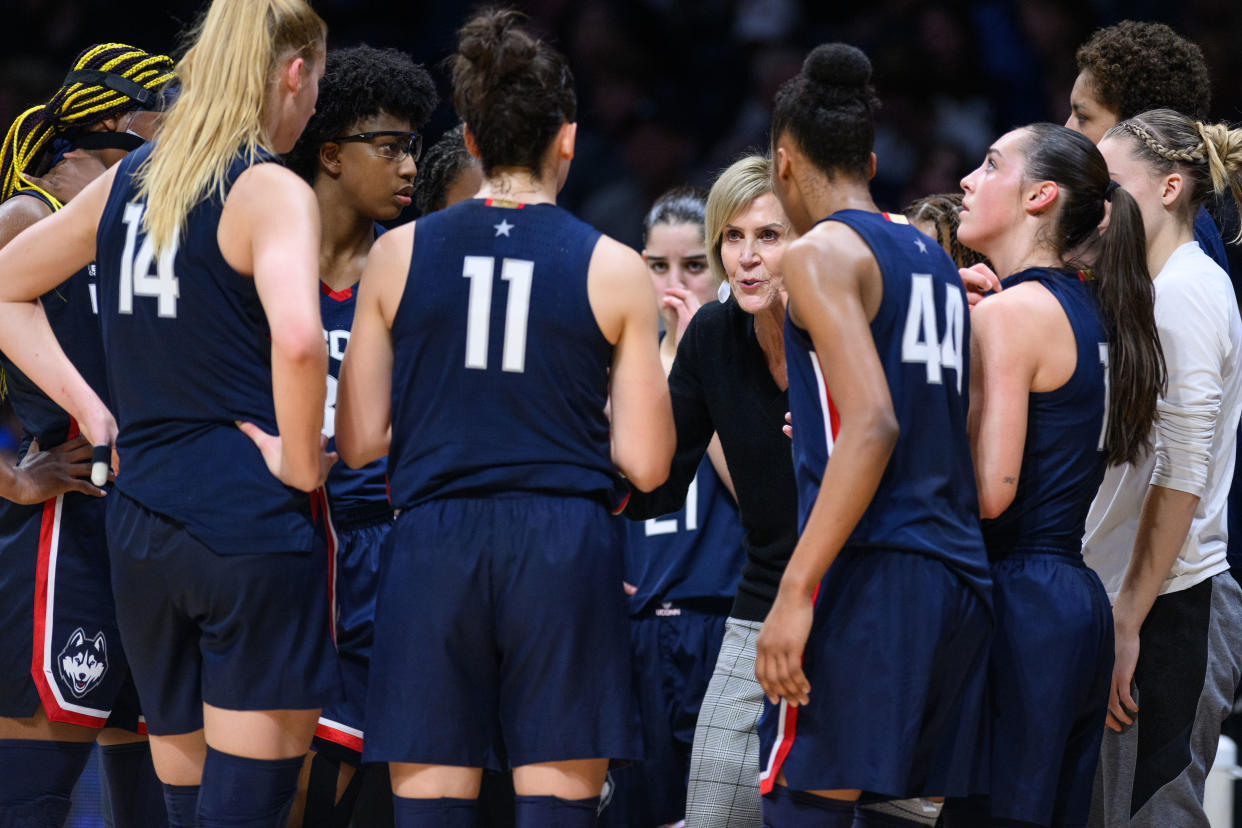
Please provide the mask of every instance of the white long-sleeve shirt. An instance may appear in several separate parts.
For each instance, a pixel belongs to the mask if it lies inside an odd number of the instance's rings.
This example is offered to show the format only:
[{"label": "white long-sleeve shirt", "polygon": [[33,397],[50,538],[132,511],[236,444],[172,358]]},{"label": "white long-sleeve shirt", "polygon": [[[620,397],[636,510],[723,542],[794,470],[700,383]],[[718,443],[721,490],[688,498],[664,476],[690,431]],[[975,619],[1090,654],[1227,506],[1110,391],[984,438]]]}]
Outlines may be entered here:
[{"label": "white long-sleeve shirt", "polygon": [[1198,495],[1200,499],[1186,540],[1161,589],[1161,594],[1183,590],[1228,569],[1226,506],[1234,469],[1239,415],[1242,409],[1242,319],[1228,276],[1194,241],[1178,246],[1155,279],[1155,318],[1168,372],[1167,391],[1159,401],[1153,449],[1136,463],[1109,468],[1088,514],[1083,551],[1085,562],[1098,573],[1112,601],[1117,597],[1132,554],[1143,500],[1150,484]]}]

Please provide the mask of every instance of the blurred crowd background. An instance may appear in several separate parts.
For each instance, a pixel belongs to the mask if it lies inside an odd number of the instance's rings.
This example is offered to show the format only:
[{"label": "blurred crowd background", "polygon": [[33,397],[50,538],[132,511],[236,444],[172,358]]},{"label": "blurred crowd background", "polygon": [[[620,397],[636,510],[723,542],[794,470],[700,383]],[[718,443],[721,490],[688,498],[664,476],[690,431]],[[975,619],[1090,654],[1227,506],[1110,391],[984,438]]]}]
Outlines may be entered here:
[{"label": "blurred crowd background", "polygon": [[[873,0],[853,4],[788,0],[513,0],[568,56],[576,76],[580,105],[579,153],[561,203],[605,232],[637,246],[641,213],[662,190],[680,183],[708,184],[715,173],[748,147],[766,147],[771,99],[779,84],[796,72],[807,49],[820,42],[843,39],[864,49],[875,63],[875,83],[884,106],[878,118],[876,201],[893,210],[931,191],[956,191],[959,178],[978,163],[991,139],[1010,127],[1038,120],[1065,121],[1076,68],[1073,53],[1095,28],[1127,18],[1163,21],[1202,46],[1213,74],[1213,117],[1223,120],[1242,119],[1242,14],[1236,0],[1128,0],[976,0],[972,2]],[[6,124],[24,107],[42,100],[55,88],[75,54],[88,43],[117,39],[154,51],[177,50],[180,35],[200,10],[200,0],[4,0],[6,29],[21,36],[8,38],[0,96],[0,117]],[[330,45],[368,44],[404,49],[430,69],[440,85],[443,104],[427,130],[430,141],[454,124],[443,60],[454,50],[454,33],[474,4],[428,0],[319,0],[314,4],[330,25]]]},{"label": "blurred crowd background", "polygon": [[[577,80],[580,126],[577,157],[560,203],[606,232],[638,248],[642,215],[658,194],[679,183],[709,185],[715,173],[748,148],[766,148],[772,96],[781,83],[796,72],[810,46],[840,39],[862,47],[872,57],[882,109],[878,117],[876,199],[881,208],[897,210],[918,196],[957,189],[959,178],[978,164],[991,140],[1011,127],[1038,120],[1066,121],[1069,91],[1077,74],[1074,51],[1095,29],[1127,18],[1163,21],[1203,47],[1212,75],[1214,120],[1242,121],[1242,11],[1235,0],[973,0],[969,2],[873,0],[850,4],[829,0],[512,0],[568,55]],[[45,100],[59,84],[74,55],[92,42],[117,41],[177,55],[182,36],[204,4],[196,0],[0,0],[8,46],[1,57],[0,119],[6,126],[22,109]],[[455,124],[443,61],[454,49],[455,31],[475,4],[429,0],[316,0],[315,6],[330,26],[329,46],[366,44],[403,49],[433,72],[443,101],[427,130],[427,145]],[[90,816],[93,794],[86,793],[73,825],[101,824]],[[12,455],[16,438],[0,427],[0,451]]]}]

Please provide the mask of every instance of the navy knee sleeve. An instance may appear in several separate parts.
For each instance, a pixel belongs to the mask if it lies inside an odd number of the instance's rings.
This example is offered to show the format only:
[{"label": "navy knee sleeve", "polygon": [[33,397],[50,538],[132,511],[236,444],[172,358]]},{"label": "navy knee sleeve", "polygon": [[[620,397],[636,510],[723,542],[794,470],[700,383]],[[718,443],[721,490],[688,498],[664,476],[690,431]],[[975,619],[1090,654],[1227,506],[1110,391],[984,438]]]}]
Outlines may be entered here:
[{"label": "navy knee sleeve", "polygon": [[312,751],[311,765],[307,788],[303,828],[348,828],[354,811],[362,781],[362,769],[354,768],[352,776],[341,796],[337,798],[338,785],[342,767],[345,763],[336,758],[317,751]]},{"label": "navy knee sleeve", "polygon": [[93,743],[61,742],[34,740],[0,739],[0,815],[0,826],[29,826],[33,828],[59,828],[64,822],[70,808],[70,795],[89,757]]},{"label": "navy knee sleeve", "polygon": [[163,788],[155,773],[148,742],[138,742],[116,745],[100,746],[100,769],[106,799],[112,821],[108,824],[123,828],[127,826],[148,826],[162,828],[168,824]]},{"label": "navy knee sleeve", "polygon": [[188,786],[183,786],[163,784],[163,796],[169,828],[197,828],[197,808],[200,786],[196,785]]},{"label": "navy knee sleeve", "polygon": [[771,793],[763,797],[762,807],[764,828],[853,828],[856,809],[854,803],[830,799],[799,791],[794,791],[778,784]]},{"label": "navy knee sleeve", "polygon": [[293,799],[296,793],[299,774],[304,760],[302,756],[276,760],[264,760],[238,756],[218,751],[208,746],[197,810],[199,828],[284,828]]},{"label": "navy knee sleeve", "polygon": [[599,797],[576,800],[567,800],[551,796],[515,796],[516,828],[592,828],[596,826]]},{"label": "navy knee sleeve", "polygon": [[395,796],[392,797],[394,821],[396,828],[478,828],[478,800],[451,798],[414,799]]}]

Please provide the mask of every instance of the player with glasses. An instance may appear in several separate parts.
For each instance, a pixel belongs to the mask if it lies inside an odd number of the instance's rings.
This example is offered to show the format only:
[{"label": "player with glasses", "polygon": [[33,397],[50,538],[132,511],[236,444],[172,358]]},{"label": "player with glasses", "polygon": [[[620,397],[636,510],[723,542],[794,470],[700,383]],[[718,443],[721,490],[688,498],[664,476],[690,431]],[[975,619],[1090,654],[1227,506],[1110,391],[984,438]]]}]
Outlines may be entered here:
[{"label": "player with glasses", "polygon": [[[418,133],[436,106],[437,97],[431,76],[402,52],[361,46],[329,52],[315,113],[285,161],[313,187],[320,212],[320,314],[330,356],[322,432],[335,450],[337,378],[353,325],[360,275],[382,227],[377,223],[395,221],[410,202],[422,142]],[[336,640],[345,687],[345,701],[323,708],[289,828],[344,828],[351,823],[379,828],[392,824],[391,795],[385,765],[362,765],[364,707],[383,544],[394,519],[385,479],[384,458],[355,470],[336,463],[326,481],[331,546],[335,561]]]},{"label": "player with glasses", "polygon": [[418,132],[398,130],[377,130],[328,139],[334,143],[357,142],[371,142],[377,139],[385,139],[370,145],[375,155],[398,163],[410,157],[416,164],[421,157],[422,145],[422,137]]}]

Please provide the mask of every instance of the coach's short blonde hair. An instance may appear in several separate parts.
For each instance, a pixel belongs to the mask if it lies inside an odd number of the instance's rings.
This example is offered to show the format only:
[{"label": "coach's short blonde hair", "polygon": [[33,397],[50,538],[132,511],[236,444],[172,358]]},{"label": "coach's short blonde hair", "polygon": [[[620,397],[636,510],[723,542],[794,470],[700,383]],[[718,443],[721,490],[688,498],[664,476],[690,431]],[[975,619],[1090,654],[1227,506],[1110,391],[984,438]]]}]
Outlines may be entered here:
[{"label": "coach's short blonde hair", "polygon": [[760,196],[773,192],[771,180],[772,165],[770,159],[763,155],[750,155],[737,160],[722,172],[712,186],[706,202],[705,234],[709,266],[717,284],[727,280],[721,256],[722,236],[726,225],[740,212],[748,207]]}]

